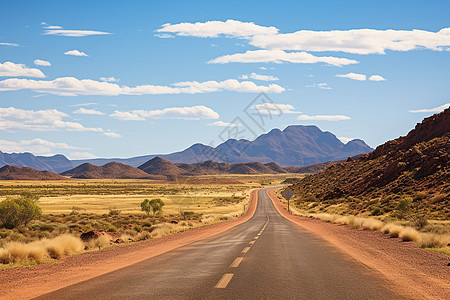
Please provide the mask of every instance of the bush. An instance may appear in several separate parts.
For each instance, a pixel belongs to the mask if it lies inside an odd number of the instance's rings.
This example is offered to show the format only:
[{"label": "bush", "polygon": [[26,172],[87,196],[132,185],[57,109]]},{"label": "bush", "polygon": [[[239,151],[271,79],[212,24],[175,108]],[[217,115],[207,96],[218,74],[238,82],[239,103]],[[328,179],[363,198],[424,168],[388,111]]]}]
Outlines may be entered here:
[{"label": "bush", "polygon": [[411,212],[412,197],[405,197],[398,201],[398,203],[396,209],[397,209],[399,218],[403,219],[404,218]]},{"label": "bush", "polygon": [[39,197],[36,196],[29,193],[25,193],[20,196],[13,198],[8,198],[0,203],[0,220],[3,224],[5,228],[10,229],[16,228],[20,225],[26,225],[32,220],[36,218],[41,216],[41,210],[37,203]]},{"label": "bush", "polygon": [[145,198],[141,204],[141,210],[145,212],[148,216],[150,212],[153,212],[153,216],[154,215],[157,213],[161,213],[162,211],[162,207],[166,204],[160,199],[154,199],[150,200]]}]

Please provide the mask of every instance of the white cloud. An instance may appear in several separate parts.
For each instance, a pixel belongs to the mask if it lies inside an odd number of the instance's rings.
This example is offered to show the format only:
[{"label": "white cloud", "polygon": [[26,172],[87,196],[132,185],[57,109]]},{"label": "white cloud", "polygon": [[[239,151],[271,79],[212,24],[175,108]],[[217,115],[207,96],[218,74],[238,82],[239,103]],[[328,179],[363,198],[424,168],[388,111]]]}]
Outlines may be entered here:
[{"label": "white cloud", "polygon": [[181,119],[188,120],[211,119],[219,119],[219,114],[210,108],[203,106],[193,106],[191,107],[178,107],[166,108],[159,110],[143,111],[145,110],[136,110],[124,112],[120,111],[116,111],[109,116],[122,120],[135,120],[158,119]]},{"label": "white cloud", "polygon": [[0,45],[5,46],[15,47],[19,47],[19,44],[13,43],[9,43],[3,42],[1,43],[0,44]]},{"label": "white cloud", "polygon": [[113,138],[120,138],[123,137],[119,134],[115,132],[111,131],[105,131],[107,132],[102,133],[106,136]]},{"label": "white cloud", "polygon": [[268,27],[256,25],[252,22],[244,22],[233,20],[224,21],[210,21],[204,22],[172,24],[168,23],[161,26],[163,27],[155,31],[158,32],[173,33],[182,36],[205,37],[218,37],[223,35],[228,37],[247,38],[256,35],[264,34],[267,35],[272,35],[278,33],[278,29],[274,27]]},{"label": "white cloud", "polygon": [[217,122],[209,123],[208,126],[212,126],[227,127],[237,127],[238,125],[234,123],[229,123],[221,121],[215,121]]},{"label": "white cloud", "polygon": [[343,115],[316,115],[312,116],[306,115],[301,115],[297,117],[297,120],[311,120],[330,121],[336,121],[349,120],[350,118],[350,117]]},{"label": "white cloud", "polygon": [[349,73],[347,74],[340,74],[336,75],[336,77],[347,78],[360,81],[365,81],[366,79],[366,75],[362,74],[353,73]]},{"label": "white cloud", "polygon": [[58,29],[62,29],[62,27],[60,26],[54,26],[50,25],[43,28],[48,29],[52,29],[50,30]]},{"label": "white cloud", "polygon": [[94,115],[104,115],[104,113],[94,109],[86,109],[81,107],[77,111],[76,109],[73,113],[77,114]]},{"label": "white cloud", "polygon": [[259,114],[268,114],[266,115],[279,114],[287,113],[289,114],[296,113],[300,113],[302,112],[294,111],[294,106],[287,104],[267,103],[262,103],[264,104],[253,105],[252,108],[256,110]]},{"label": "white cloud", "polygon": [[14,152],[18,153],[25,152],[30,152],[36,154],[44,154],[52,152],[53,149],[79,149],[79,148],[71,146],[65,143],[56,143],[45,140],[38,138],[30,140],[21,140],[17,142],[4,140],[0,140],[1,147],[3,152],[7,152],[9,153]]},{"label": "white cloud", "polygon": [[85,53],[78,50],[72,50],[68,51],[64,53],[65,55],[78,56],[83,56],[87,57],[88,55]]},{"label": "white cloud", "polygon": [[120,80],[113,77],[101,77],[99,78],[101,81],[110,82],[116,82],[120,81]]},{"label": "white cloud", "polygon": [[16,64],[12,62],[3,62],[5,63],[0,63],[0,77],[31,77],[44,78],[46,77],[39,69],[31,68],[26,67],[24,64]]},{"label": "white cloud", "polygon": [[98,105],[98,103],[94,103],[92,102],[90,103],[83,103],[70,105],[70,107],[78,107],[87,106]]},{"label": "white cloud", "polygon": [[58,29],[54,29],[48,28],[50,29],[45,30],[43,34],[44,35],[64,36],[69,37],[82,37],[96,35],[108,35],[112,33],[107,32],[88,30],[72,30]]},{"label": "white cloud", "polygon": [[63,77],[49,81],[12,78],[0,81],[0,91],[7,91],[28,89],[36,92],[54,94],[67,96],[84,95],[107,95],[111,96],[122,95],[146,95],[169,94],[182,94],[180,93],[193,94],[226,91],[258,93],[258,92],[273,93],[280,93],[284,91],[284,88],[276,84],[271,84],[267,86],[261,86],[249,81],[239,81],[234,79],[230,79],[222,81],[207,81],[203,82],[191,81],[175,83],[171,86],[143,85],[134,87],[123,86],[113,83],[103,82],[87,79],[80,80],[73,77]]},{"label": "white cloud", "polygon": [[48,61],[37,59],[35,61],[34,59],[34,64],[38,66],[51,66],[51,63]]},{"label": "white cloud", "polygon": [[447,103],[438,107],[428,109],[410,110],[409,111],[409,112],[416,113],[420,113],[437,112],[441,112],[450,107],[450,103]]},{"label": "white cloud", "polygon": [[379,75],[373,75],[369,77],[369,80],[374,81],[385,81],[386,79]]},{"label": "white cloud", "polygon": [[358,54],[385,54],[385,50],[400,51],[409,51],[419,49],[427,49],[437,51],[441,51],[450,45],[450,28],[444,28],[437,32],[421,30],[391,30],[360,29],[344,30],[318,31],[301,30],[293,33],[270,35],[257,35],[252,38],[250,44],[258,48],[267,49],[306,51],[342,52]]},{"label": "white cloud", "polygon": [[310,85],[306,85],[305,87],[316,88],[329,90],[333,88],[329,87],[327,83],[314,83]]},{"label": "white cloud", "polygon": [[165,39],[171,38],[175,38],[175,36],[168,34],[165,33],[161,34],[156,34],[153,36]]},{"label": "white cloud", "polygon": [[340,66],[353,64],[357,64],[358,61],[345,58],[341,58],[329,56],[323,57],[319,57],[306,52],[286,52],[282,50],[250,50],[244,53],[240,53],[222,56],[208,61],[211,64],[222,64],[234,62],[243,63],[281,63],[285,62],[310,64],[317,63],[324,63],[335,66]]},{"label": "white cloud", "polygon": [[240,76],[239,79],[246,79],[250,78],[255,80],[268,81],[278,81],[279,79],[280,78],[273,76],[269,75],[265,75],[254,73],[249,74],[251,75],[245,75],[245,74]]},{"label": "white cloud", "polygon": [[72,152],[74,153],[70,153],[69,156],[70,159],[91,159],[98,158],[97,156],[88,152]]},{"label": "white cloud", "polygon": [[353,138],[343,137],[338,137],[338,138],[342,143],[346,144],[352,140],[353,140]]},{"label": "white cloud", "polygon": [[111,132],[110,130],[105,130],[101,128],[92,128],[86,127],[79,123],[62,120],[69,117],[69,116],[63,112],[54,109],[40,110],[35,111],[33,110],[26,110],[10,107],[8,108],[0,108],[0,130],[4,130],[14,132],[19,130],[40,131],[47,131],[62,130],[84,132],[98,132],[108,136],[106,133]]}]

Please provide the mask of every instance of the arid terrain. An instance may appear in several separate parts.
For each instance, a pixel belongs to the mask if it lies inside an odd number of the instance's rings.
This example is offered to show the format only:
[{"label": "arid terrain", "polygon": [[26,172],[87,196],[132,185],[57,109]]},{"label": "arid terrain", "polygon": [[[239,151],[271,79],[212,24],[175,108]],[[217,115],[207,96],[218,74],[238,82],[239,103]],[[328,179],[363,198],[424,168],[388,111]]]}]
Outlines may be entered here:
[{"label": "arid terrain", "polygon": [[[65,254],[58,255],[46,254],[34,255],[32,251],[16,253],[12,250],[20,247],[27,248],[27,244],[31,244],[43,239],[52,239],[68,235],[78,237],[83,233],[93,234],[93,238],[84,239],[86,250],[92,250],[149,239],[153,239],[194,228],[229,220],[241,216],[248,205],[251,190],[257,188],[282,182],[288,176],[302,176],[293,174],[283,175],[273,174],[271,175],[244,175],[180,177],[171,181],[163,180],[103,179],[94,180],[88,179],[78,179],[23,181],[0,181],[0,201],[21,195],[23,191],[39,196],[38,205],[42,210],[43,215],[25,224],[12,229],[0,227],[0,246],[10,250],[0,252],[0,268],[46,262]],[[161,199],[164,203],[162,213],[146,215],[141,209],[141,203],[146,199]],[[67,253],[80,252],[69,247]]]}]

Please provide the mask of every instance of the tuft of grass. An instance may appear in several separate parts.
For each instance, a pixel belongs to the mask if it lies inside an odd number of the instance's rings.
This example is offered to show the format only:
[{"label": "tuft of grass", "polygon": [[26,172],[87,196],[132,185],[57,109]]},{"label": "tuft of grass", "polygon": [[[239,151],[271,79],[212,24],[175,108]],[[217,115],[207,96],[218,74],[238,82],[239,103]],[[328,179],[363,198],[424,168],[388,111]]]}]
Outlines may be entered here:
[{"label": "tuft of grass", "polygon": [[3,248],[0,248],[0,263],[7,264],[15,263],[20,264],[33,262],[42,262],[50,258],[59,259],[65,255],[74,254],[83,251],[84,245],[80,239],[70,235],[65,234],[52,239],[43,239],[29,243],[15,242],[9,242],[5,244]]},{"label": "tuft of grass", "polygon": [[450,240],[449,236],[441,235],[430,233],[422,233],[421,236],[420,240],[418,241],[418,245],[422,248],[442,248],[448,245],[450,241]]},{"label": "tuft of grass", "polygon": [[400,232],[399,237],[402,241],[412,241],[416,242],[420,240],[420,233],[416,230],[415,229],[410,227],[406,227]]}]

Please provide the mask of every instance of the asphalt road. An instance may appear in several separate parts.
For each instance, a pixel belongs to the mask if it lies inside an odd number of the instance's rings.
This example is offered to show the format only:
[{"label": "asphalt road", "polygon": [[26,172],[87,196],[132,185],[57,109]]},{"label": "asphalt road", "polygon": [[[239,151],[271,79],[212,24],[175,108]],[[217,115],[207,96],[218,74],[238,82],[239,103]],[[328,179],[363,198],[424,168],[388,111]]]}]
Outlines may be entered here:
[{"label": "asphalt road", "polygon": [[282,217],[275,209],[265,190],[260,190],[255,214],[250,220],[227,231],[119,270],[56,291],[40,297],[40,299],[400,299],[387,286],[374,272],[300,227]]}]

